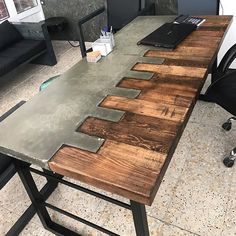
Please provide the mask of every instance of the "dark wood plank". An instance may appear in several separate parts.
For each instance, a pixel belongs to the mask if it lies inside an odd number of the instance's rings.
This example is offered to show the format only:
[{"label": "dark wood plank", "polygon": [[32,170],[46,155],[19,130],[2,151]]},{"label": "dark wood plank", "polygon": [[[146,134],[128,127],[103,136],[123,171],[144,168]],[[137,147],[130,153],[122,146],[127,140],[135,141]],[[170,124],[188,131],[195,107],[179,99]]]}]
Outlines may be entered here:
[{"label": "dark wood plank", "polygon": [[199,39],[198,38],[203,36],[207,37],[211,39],[215,39],[220,38],[224,35],[224,30],[217,30],[217,31],[214,29],[208,27],[207,30],[208,28],[207,32],[205,27],[199,27],[196,31],[192,32],[190,36],[189,34],[189,37],[186,38],[188,38],[193,37],[191,38],[195,38]]},{"label": "dark wood plank", "polygon": [[[137,63],[132,69],[132,70],[141,71],[152,72],[160,74],[165,74],[172,75],[183,76],[203,78],[207,70],[204,68],[200,68],[181,66],[177,66],[161,65],[149,64],[141,63]],[[148,51],[151,53],[147,55],[149,56],[162,57],[162,55],[168,55],[173,55],[173,58],[177,59],[176,58],[175,54],[172,52],[163,52],[163,54],[161,52],[155,51]],[[153,55],[150,54],[153,53]]]},{"label": "dark wood plank", "polygon": [[70,147],[64,147],[58,151],[51,162],[49,163],[50,169],[65,176],[69,176],[75,179],[77,179],[93,186],[101,188],[105,190],[148,205],[151,205],[154,198],[153,191],[153,187],[157,185],[157,177],[164,164],[166,157],[166,155],[131,145],[124,144],[121,142],[116,142],[107,140],[96,154]]},{"label": "dark wood plank", "polygon": [[123,97],[115,96],[107,96],[104,100],[100,105],[103,107],[126,111],[137,114],[153,117],[179,122],[183,121],[187,113],[188,109],[180,106],[172,105],[165,103],[160,103],[160,104],[143,100],[137,99],[131,99]]},{"label": "dark wood plank", "polygon": [[118,142],[122,140],[122,143],[130,144],[131,145],[144,148],[162,153],[167,153],[175,137],[178,127],[177,123],[165,120],[157,119],[155,124],[149,122],[149,117],[144,116],[141,120],[146,122],[144,123],[140,122],[139,118],[143,116],[137,115],[134,116],[130,115],[126,115],[125,119],[117,123],[115,122],[107,121],[94,118],[91,117],[87,119],[79,129],[79,131],[90,135],[112,140]]},{"label": "dark wood plank", "polygon": [[[190,38],[188,37],[179,44],[178,47],[186,46],[191,47],[205,47],[206,45],[206,41],[209,41],[209,37],[205,36],[202,36],[200,40],[199,39],[194,37],[195,38]],[[216,37],[212,37],[210,38],[211,44],[208,44],[208,47],[211,48],[216,48],[220,41],[221,41],[220,38]]]},{"label": "dark wood plank", "polygon": [[175,50],[171,51],[149,50],[145,55],[145,56],[150,57],[159,57],[163,58],[174,59],[198,61],[205,61],[209,63],[210,60],[213,56],[215,52],[215,48],[211,47],[205,47],[207,48],[199,47],[186,46],[183,44],[179,46],[178,46]]},{"label": "dark wood plank", "polygon": [[[124,78],[119,84],[118,86],[124,88],[139,89],[143,92],[137,97],[142,100],[146,100],[152,102],[161,103],[165,102],[163,103],[185,107],[190,107],[190,106],[192,102],[192,98],[193,94],[196,94],[197,90],[197,89],[194,85],[194,84],[199,85],[199,81],[193,82],[191,88],[191,85],[188,86],[189,82],[183,83],[181,84],[180,82],[178,86],[174,86],[179,82],[173,80],[171,84],[171,79],[167,78],[167,82],[162,83],[162,79],[159,83],[148,81],[137,80],[139,79]],[[189,88],[187,89],[185,91],[185,88]]]},{"label": "dark wood plank", "polygon": [[202,68],[206,68],[208,65],[209,60],[206,59],[205,61],[184,60],[172,59],[165,59],[164,65],[165,63],[165,65],[174,66],[174,65],[177,66],[194,67]]}]

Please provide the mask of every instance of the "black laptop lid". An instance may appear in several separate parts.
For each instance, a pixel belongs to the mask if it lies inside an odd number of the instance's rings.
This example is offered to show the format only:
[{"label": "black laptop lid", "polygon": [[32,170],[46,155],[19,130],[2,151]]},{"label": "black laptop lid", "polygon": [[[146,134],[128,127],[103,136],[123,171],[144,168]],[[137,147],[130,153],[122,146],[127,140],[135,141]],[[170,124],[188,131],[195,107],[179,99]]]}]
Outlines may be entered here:
[{"label": "black laptop lid", "polygon": [[178,44],[192,32],[197,28],[197,26],[192,24],[186,24],[182,23],[178,24],[174,23],[166,23],[160,27],[150,34],[138,42],[138,44],[149,45],[157,47],[161,47],[174,49]]}]

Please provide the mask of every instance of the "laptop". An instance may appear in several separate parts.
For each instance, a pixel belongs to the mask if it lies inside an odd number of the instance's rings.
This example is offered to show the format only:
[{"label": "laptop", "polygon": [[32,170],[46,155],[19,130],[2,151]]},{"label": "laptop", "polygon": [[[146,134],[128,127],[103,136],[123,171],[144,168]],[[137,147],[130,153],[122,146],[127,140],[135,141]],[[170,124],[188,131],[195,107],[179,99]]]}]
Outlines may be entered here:
[{"label": "laptop", "polygon": [[181,24],[175,23],[166,23],[160,27],[137,43],[138,45],[142,44],[143,45],[149,45],[157,47],[161,47],[166,48],[173,49],[183,40],[192,32],[197,28],[197,26],[193,24],[179,23]]}]

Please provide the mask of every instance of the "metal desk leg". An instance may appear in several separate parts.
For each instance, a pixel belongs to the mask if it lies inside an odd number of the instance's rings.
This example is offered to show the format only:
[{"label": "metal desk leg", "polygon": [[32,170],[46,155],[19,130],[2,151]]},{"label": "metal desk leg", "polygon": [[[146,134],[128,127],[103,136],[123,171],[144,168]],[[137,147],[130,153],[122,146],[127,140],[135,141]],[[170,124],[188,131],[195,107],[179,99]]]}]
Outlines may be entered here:
[{"label": "metal desk leg", "polygon": [[148,225],[147,217],[145,207],[145,205],[138,203],[134,201],[130,201],[131,205],[131,208],[133,216],[135,226],[136,234],[138,236],[149,236],[149,232]]},{"label": "metal desk leg", "polygon": [[34,181],[29,169],[29,165],[23,162],[15,160],[15,164],[17,171],[31,201],[34,206],[41,221],[45,229],[46,229],[57,235],[64,235],[77,236],[80,235],[76,233],[52,221],[48,212],[45,206],[45,202],[42,195],[40,194]]},{"label": "metal desk leg", "polygon": [[[36,210],[32,204],[31,204],[18,220],[16,222],[6,234],[6,236],[15,236],[20,234],[21,232],[30,221],[36,213]],[[57,182],[56,184],[47,182],[44,187],[40,190],[40,192],[45,200],[50,196],[57,186]]]}]

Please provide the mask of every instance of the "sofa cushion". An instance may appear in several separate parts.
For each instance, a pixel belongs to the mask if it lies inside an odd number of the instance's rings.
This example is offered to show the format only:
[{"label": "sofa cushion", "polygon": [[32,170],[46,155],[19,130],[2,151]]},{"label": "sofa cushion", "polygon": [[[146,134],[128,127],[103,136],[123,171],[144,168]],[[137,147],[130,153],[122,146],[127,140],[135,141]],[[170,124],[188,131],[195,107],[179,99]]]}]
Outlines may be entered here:
[{"label": "sofa cushion", "polygon": [[11,59],[13,58],[8,58],[0,57],[0,76],[1,76],[7,73],[12,70],[18,65],[16,61],[17,60]]},{"label": "sofa cushion", "polygon": [[9,46],[10,45],[19,41],[23,39],[23,37],[15,27],[7,21],[4,21],[4,22],[0,24],[0,36],[1,34],[0,41],[0,50],[2,50]]},{"label": "sofa cushion", "polygon": [[46,47],[45,41],[41,40],[35,40],[25,39],[10,46],[6,49],[2,51],[0,51],[0,76],[3,75],[13,69],[18,65],[30,59],[34,56],[43,51]]}]

